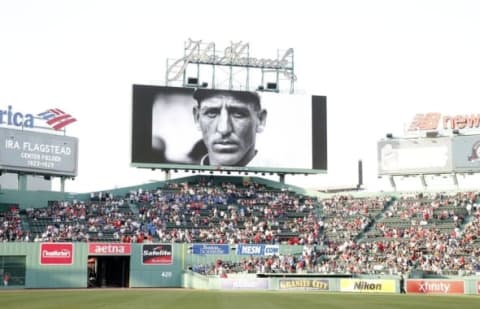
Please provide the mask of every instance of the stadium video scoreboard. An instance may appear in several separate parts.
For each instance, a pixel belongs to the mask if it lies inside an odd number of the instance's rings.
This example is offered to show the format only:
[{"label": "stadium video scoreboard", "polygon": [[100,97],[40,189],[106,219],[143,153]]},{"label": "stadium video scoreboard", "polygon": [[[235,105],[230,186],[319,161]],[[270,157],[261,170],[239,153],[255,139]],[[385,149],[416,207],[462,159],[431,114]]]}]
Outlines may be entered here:
[{"label": "stadium video scoreboard", "polygon": [[78,155],[78,138],[44,133],[34,131],[18,130],[14,129],[0,128],[0,170],[11,172],[21,172],[44,175],[67,176],[74,177],[77,175]]},{"label": "stadium video scoreboard", "polygon": [[[146,168],[237,171],[287,173],[322,173],[327,171],[327,127],[326,96],[281,94],[270,92],[250,92],[247,97],[258,97],[260,108],[264,113],[262,130],[256,130],[253,138],[256,155],[250,162],[238,164],[210,164],[204,159],[210,156],[206,133],[195,120],[195,107],[199,107],[194,93],[201,88],[133,85],[132,128],[132,147],[131,166]],[[233,152],[242,147],[242,143],[247,144],[252,138],[232,130],[232,137],[221,137],[212,148],[223,148],[224,152]],[[200,91],[221,92],[225,95],[235,97],[243,96],[242,91],[206,89]],[[244,116],[237,112],[235,121]]]},{"label": "stadium video scoreboard", "polygon": [[384,139],[378,142],[378,167],[379,175],[403,175],[426,174],[464,173],[473,172],[480,172],[480,135],[455,135],[451,136],[428,138],[412,138]]}]

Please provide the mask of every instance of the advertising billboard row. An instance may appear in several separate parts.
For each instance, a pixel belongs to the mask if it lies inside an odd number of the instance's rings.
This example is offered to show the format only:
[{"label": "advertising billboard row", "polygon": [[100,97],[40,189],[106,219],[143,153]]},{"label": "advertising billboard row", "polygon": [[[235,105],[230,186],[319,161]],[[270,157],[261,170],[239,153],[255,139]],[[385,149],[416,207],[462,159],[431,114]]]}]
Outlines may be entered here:
[{"label": "advertising billboard row", "polygon": [[450,137],[426,138],[396,139],[389,139],[378,141],[378,170],[380,175],[398,175],[421,174],[437,174],[459,172],[480,172],[480,135],[458,135]]},{"label": "advertising billboard row", "polygon": [[78,153],[78,138],[37,132],[3,128],[0,128],[0,169],[8,171],[18,171],[29,172],[37,174],[75,176],[77,175]]},{"label": "advertising billboard row", "polygon": [[[236,255],[261,256],[271,256],[280,254],[280,245],[252,244],[237,244],[235,249]],[[191,248],[192,250],[192,254],[201,255],[225,255],[229,254],[230,250],[230,246],[227,244],[193,244]]]},{"label": "advertising billboard row", "polygon": [[192,88],[134,85],[133,90],[132,125],[132,166],[148,168],[176,168],[210,170],[229,170],[277,172],[319,173],[327,170],[326,96],[284,95],[276,93]]},{"label": "advertising billboard row", "polygon": [[[74,248],[73,243],[40,243],[40,265],[73,265]],[[142,259],[142,263],[145,265],[171,265],[173,262],[173,257],[172,244],[144,244],[141,251]],[[124,255],[129,256],[132,252],[132,245],[128,243],[89,243],[88,248],[88,255],[101,256],[103,255],[114,256]]]}]

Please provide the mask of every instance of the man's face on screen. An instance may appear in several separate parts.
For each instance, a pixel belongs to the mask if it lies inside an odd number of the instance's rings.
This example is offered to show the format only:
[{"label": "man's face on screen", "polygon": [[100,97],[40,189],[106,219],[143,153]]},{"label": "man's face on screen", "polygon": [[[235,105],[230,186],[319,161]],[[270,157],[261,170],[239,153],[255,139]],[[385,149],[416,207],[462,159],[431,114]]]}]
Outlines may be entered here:
[{"label": "man's face on screen", "polygon": [[266,112],[259,110],[258,106],[253,103],[240,101],[237,99],[227,95],[218,95],[203,100],[194,111],[195,122],[202,133],[204,142],[207,147],[210,165],[244,166],[252,159],[255,154],[255,149],[256,133],[261,132],[265,122]]}]

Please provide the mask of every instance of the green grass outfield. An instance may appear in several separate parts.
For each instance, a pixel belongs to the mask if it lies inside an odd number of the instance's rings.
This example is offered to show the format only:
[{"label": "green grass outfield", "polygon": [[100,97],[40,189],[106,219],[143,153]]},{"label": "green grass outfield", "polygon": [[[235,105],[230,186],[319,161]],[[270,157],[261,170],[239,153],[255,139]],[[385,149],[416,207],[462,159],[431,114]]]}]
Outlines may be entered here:
[{"label": "green grass outfield", "polygon": [[259,292],[236,292],[193,290],[163,289],[131,289],[105,290],[97,289],[90,290],[0,290],[0,308],[10,309],[15,308],[60,308],[64,309],[83,308],[116,308],[136,308],[140,309],[155,308],[162,308],[173,309],[180,308],[213,309],[221,308],[236,309],[276,309],[280,308],[291,309],[307,309],[311,308],[320,309],[347,308],[352,309],[399,308],[418,309],[416,308],[455,309],[480,308],[480,296],[443,296],[421,295],[392,295],[340,293],[305,292],[281,292],[277,291]]}]

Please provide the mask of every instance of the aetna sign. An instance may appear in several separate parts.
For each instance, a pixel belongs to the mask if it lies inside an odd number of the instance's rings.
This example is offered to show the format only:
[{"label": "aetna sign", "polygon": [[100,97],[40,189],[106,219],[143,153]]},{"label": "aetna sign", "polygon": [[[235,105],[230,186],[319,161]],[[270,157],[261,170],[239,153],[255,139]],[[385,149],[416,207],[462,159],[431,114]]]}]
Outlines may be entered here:
[{"label": "aetna sign", "polygon": [[73,262],[73,243],[40,243],[40,265],[71,265]]},{"label": "aetna sign", "polygon": [[88,247],[88,251],[89,255],[130,255],[131,253],[131,244],[127,243],[90,243]]}]

